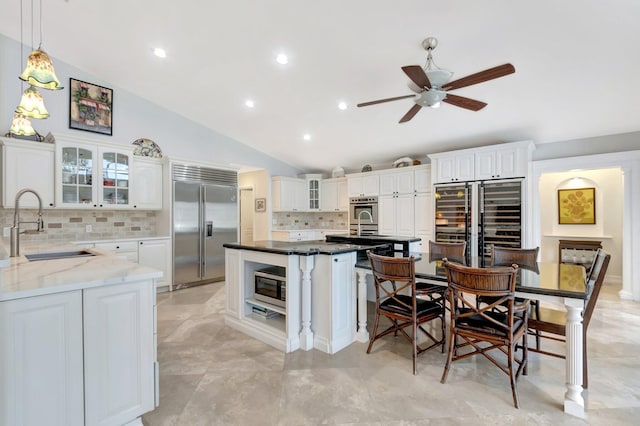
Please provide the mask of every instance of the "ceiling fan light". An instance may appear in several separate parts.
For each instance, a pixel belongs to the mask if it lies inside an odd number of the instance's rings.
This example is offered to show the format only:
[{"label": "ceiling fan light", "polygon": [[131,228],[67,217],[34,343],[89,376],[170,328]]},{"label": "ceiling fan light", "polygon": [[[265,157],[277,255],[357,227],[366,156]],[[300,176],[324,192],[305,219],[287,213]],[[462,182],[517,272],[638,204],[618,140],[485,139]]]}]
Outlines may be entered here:
[{"label": "ceiling fan light", "polygon": [[453,74],[452,72],[446,70],[440,69],[434,69],[430,70],[424,70],[432,86],[438,88],[442,87],[449,81]]},{"label": "ceiling fan light", "polygon": [[27,66],[19,78],[27,82],[33,86],[39,87],[50,90],[59,90],[63,88],[55,74],[54,68],[48,55],[43,51],[39,49],[35,49],[29,56],[27,62]]},{"label": "ceiling fan light", "polygon": [[46,108],[42,97],[35,87],[31,86],[25,90],[23,94],[19,106],[16,108],[15,112],[25,117],[39,119],[45,119],[49,117],[49,114]]},{"label": "ceiling fan light", "polygon": [[29,118],[22,115],[18,113],[15,113],[13,119],[9,132],[9,134],[19,136],[31,136],[36,134],[36,132],[32,126]]}]

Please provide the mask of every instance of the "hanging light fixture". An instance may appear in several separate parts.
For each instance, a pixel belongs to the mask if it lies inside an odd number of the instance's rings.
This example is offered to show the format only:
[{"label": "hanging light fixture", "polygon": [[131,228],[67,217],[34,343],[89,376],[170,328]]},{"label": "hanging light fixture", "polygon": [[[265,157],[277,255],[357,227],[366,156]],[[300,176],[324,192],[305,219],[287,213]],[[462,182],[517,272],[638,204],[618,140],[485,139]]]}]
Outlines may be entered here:
[{"label": "hanging light fixture", "polygon": [[[49,90],[59,90],[63,88],[56,75],[49,56],[41,49],[42,43],[42,0],[40,0],[39,14],[40,18],[40,43],[38,49],[34,49],[29,56],[25,70],[19,75],[19,79],[27,82],[31,85],[24,91],[20,102],[15,111],[10,129],[6,136],[22,137],[42,141],[42,136],[32,128],[30,118],[45,119],[50,117],[42,97],[35,87],[40,87]],[[23,0],[20,0],[20,61],[23,57]],[[34,11],[33,0],[31,0],[31,21],[32,37],[31,44],[33,47]]]},{"label": "hanging light fixture", "polygon": [[18,113],[14,113],[13,119],[8,135],[25,136],[32,136],[37,134],[37,133],[32,126],[29,118],[22,115]]},{"label": "hanging light fixture", "polygon": [[[40,36],[39,47],[31,52],[27,60],[27,64],[25,69],[19,77],[20,79],[25,81],[34,86],[40,87],[49,90],[59,90],[63,88],[60,83],[55,73],[53,65],[49,56],[41,49],[42,45],[42,0],[40,0],[39,17]],[[32,32],[33,30],[33,0],[32,1]]]},{"label": "hanging light fixture", "polygon": [[54,68],[48,55],[40,47],[30,53],[27,62],[27,66],[19,78],[27,82],[33,86],[35,86],[50,90],[58,90],[63,89],[60,82],[55,74]]},{"label": "hanging light fixture", "polygon": [[49,117],[49,114],[46,108],[42,97],[35,87],[31,86],[25,90],[22,96],[21,101],[15,112],[28,118],[45,119]]}]

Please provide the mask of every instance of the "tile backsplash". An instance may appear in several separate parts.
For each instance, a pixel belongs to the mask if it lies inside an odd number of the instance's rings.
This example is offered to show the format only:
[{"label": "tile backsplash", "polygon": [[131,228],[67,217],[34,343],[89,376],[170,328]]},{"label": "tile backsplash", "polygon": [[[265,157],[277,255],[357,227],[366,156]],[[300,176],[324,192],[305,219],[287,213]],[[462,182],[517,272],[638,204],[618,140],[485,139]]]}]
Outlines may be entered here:
[{"label": "tile backsplash", "polygon": [[[60,243],[78,241],[151,237],[156,236],[156,213],[152,211],[110,210],[56,210],[43,210],[43,218],[45,226],[45,232],[32,234],[21,234],[20,239],[21,244],[38,243]],[[3,230],[13,225],[14,217],[14,209],[0,209],[0,222]],[[35,222],[37,218],[37,209],[20,209],[20,222]],[[30,230],[35,228],[35,224],[29,223],[21,223],[21,230]],[[3,237],[4,244],[9,244],[8,237]],[[91,232],[87,232],[87,225],[91,225]]]},{"label": "tile backsplash", "polygon": [[274,222],[272,228],[274,230],[288,230],[311,229],[329,229],[333,230],[348,229],[348,212],[273,212],[273,218]]}]

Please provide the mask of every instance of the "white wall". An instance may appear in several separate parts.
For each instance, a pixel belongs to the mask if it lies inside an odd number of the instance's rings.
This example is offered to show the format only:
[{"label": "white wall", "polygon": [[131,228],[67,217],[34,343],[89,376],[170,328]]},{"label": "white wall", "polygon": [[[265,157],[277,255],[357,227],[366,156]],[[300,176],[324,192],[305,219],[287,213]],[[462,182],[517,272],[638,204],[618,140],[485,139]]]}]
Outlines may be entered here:
[{"label": "white wall", "polygon": [[266,212],[254,212],[254,240],[258,241],[271,239],[271,233],[272,201],[270,188],[271,178],[267,170],[260,170],[258,171],[246,172],[238,174],[238,183],[240,188],[253,188],[254,199],[259,198],[266,198]]},{"label": "white wall", "polygon": [[[57,76],[65,89],[57,91],[40,90],[51,117],[45,120],[32,120],[33,128],[44,136],[48,133],[72,135],[76,137],[127,145],[140,138],[147,138],[156,142],[167,156],[220,166],[237,168],[242,165],[269,169],[272,174],[297,175],[302,171],[219,133],[195,123],[187,118],[174,113],[112,85],[98,76],[90,75],[55,58],[55,51],[50,51]],[[69,81],[70,77],[113,89],[113,136],[70,129],[68,127],[69,111]],[[15,108],[19,104],[22,93],[28,86],[21,83],[18,77],[26,63],[26,55],[31,51],[30,47],[23,47],[25,59],[20,62],[20,43],[0,34],[0,133],[3,134],[9,131]],[[188,80],[184,84],[191,84]]]},{"label": "white wall", "polygon": [[[607,274],[607,281],[620,283],[622,274],[622,230],[624,191],[622,170],[618,168],[608,168],[595,170],[571,171],[556,173],[545,173],[541,175],[539,182],[541,241],[541,254],[544,261],[558,261],[558,239],[586,239],[602,241],[603,248],[612,255]],[[557,190],[571,188],[585,188],[595,187],[596,224],[592,225],[580,224],[567,225],[558,223],[558,201]]]}]

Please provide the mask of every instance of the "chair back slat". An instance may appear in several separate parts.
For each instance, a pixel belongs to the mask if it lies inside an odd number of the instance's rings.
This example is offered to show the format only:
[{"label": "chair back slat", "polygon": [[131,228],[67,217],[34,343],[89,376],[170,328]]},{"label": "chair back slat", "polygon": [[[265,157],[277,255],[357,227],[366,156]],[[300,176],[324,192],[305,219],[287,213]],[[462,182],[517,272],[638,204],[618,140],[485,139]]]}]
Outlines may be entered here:
[{"label": "chair back slat", "polygon": [[539,251],[539,247],[531,249],[498,247],[499,246],[492,245],[491,254],[492,252],[492,265],[498,265],[509,266],[516,263],[518,266],[532,268],[537,267],[537,260]]},{"label": "chair back slat", "polygon": [[587,301],[583,315],[583,327],[587,327],[594,310],[600,291],[602,287],[610,259],[611,255],[607,253],[602,249],[598,249],[594,263],[589,275],[587,285],[587,289],[590,293],[588,301]]},{"label": "chair back slat", "polygon": [[463,257],[465,254],[467,241],[463,241],[454,243],[434,242],[429,239],[429,251],[430,257],[434,257],[438,256],[443,257],[449,256],[458,257]]}]

